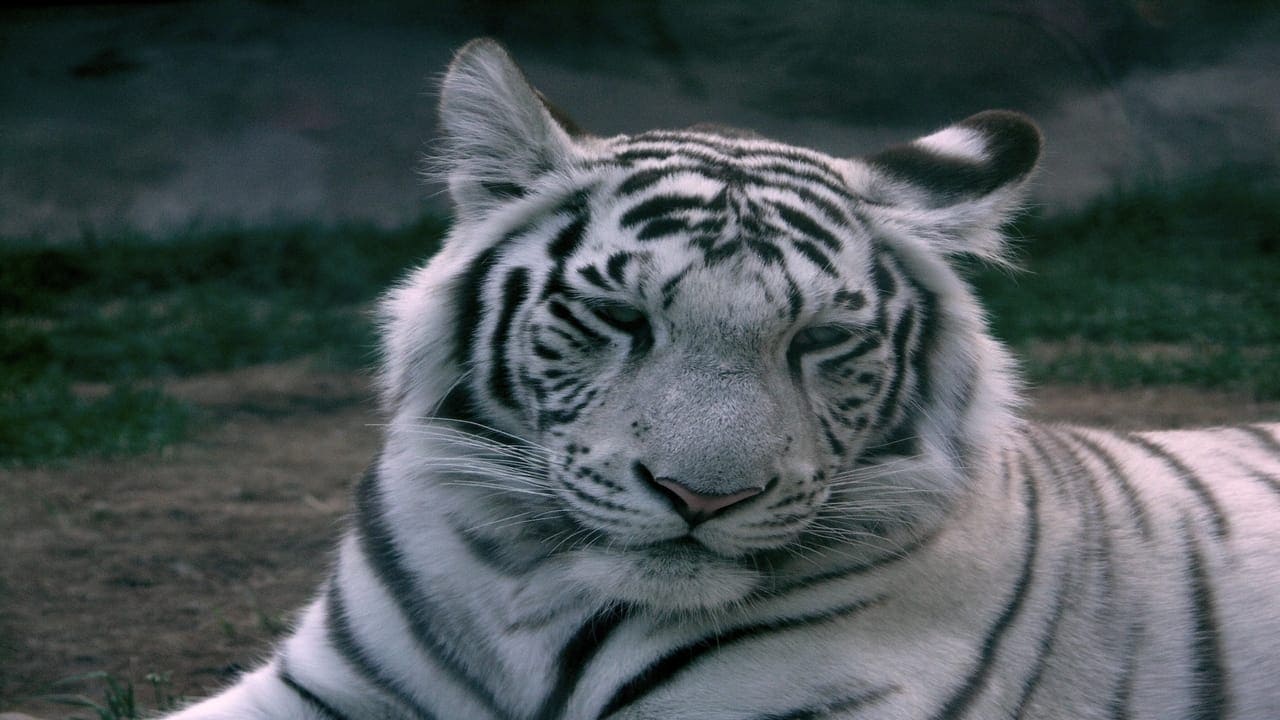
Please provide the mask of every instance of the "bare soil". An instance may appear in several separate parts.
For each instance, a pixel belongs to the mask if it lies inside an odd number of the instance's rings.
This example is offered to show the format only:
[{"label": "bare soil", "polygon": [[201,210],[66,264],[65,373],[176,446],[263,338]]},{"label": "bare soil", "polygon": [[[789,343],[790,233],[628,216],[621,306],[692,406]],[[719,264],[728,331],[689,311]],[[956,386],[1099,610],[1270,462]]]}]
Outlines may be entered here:
[{"label": "bare soil", "polygon": [[[54,467],[0,471],[0,711],[21,711],[48,718],[69,716],[73,710],[37,699],[57,680],[100,669],[143,686],[147,672],[171,673],[174,693],[193,697],[208,694],[264,655],[323,577],[346,508],[348,489],[372,457],[379,442],[378,418],[366,377],[322,371],[301,361],[175,381],[166,389],[202,407],[207,421],[192,439],[160,453],[124,459],[76,460]],[[1041,418],[1118,427],[1168,427],[1280,418],[1280,403],[1258,403],[1236,396],[1177,388],[1110,391],[1054,386],[1034,392],[1032,414]],[[100,683],[65,687],[101,699]],[[150,702],[149,689],[139,687],[141,701]]]}]

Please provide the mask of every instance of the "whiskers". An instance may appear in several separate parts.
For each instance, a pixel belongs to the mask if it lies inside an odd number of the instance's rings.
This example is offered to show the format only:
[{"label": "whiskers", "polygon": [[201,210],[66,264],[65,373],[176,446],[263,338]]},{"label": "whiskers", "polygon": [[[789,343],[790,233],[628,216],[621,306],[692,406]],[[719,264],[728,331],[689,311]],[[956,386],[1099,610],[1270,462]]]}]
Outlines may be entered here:
[{"label": "whiskers", "polygon": [[795,540],[772,551],[820,568],[832,562],[858,564],[870,558],[893,557],[904,553],[919,530],[931,524],[947,505],[950,488],[946,482],[939,483],[938,467],[917,457],[884,457],[886,458],[833,473],[825,483],[827,498],[815,507],[811,516],[795,528]]},{"label": "whiskers", "polygon": [[469,525],[462,529],[466,532],[473,533],[484,531],[498,531],[530,525],[538,525],[568,517],[570,511],[564,507],[540,511],[530,511],[515,513],[485,522]]},{"label": "whiskers", "polygon": [[424,441],[425,452],[414,458],[415,470],[437,477],[441,486],[475,488],[493,490],[492,496],[505,494],[538,497],[552,502],[557,496],[548,478],[549,467],[563,462],[563,456],[536,442],[485,424],[466,420],[430,417],[414,423],[399,423],[393,427],[397,433],[417,436]]},{"label": "whiskers", "polygon": [[561,496],[562,489],[551,482],[552,470],[567,463],[567,456],[543,444],[480,422],[440,417],[427,417],[411,422],[398,421],[391,429],[398,434],[419,438],[418,451],[412,459],[414,472],[429,478],[435,487],[463,490],[459,497],[466,504],[460,514],[462,532],[493,537],[507,537],[529,533],[552,553],[571,550],[597,542],[602,533],[583,526],[574,519],[573,512]]}]

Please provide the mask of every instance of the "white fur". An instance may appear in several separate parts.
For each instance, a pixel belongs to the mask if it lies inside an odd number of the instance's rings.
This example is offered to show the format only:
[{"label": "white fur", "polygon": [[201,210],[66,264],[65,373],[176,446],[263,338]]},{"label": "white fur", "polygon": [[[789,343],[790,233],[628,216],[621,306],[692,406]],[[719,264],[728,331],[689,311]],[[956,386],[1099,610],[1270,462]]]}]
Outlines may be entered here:
[{"label": "white fur", "polygon": [[988,159],[986,138],[982,133],[971,128],[961,127],[948,127],[915,141],[916,145],[939,155],[972,162],[982,162]]},{"label": "white fur", "polygon": [[[1022,421],[1014,362],[986,330],[982,309],[949,260],[959,253],[1002,261],[1000,227],[1017,204],[1024,176],[1012,177],[985,195],[939,200],[910,178],[884,176],[863,160],[839,160],[765,141],[696,136],[703,154],[732,143],[747,171],[775,165],[780,150],[842,180],[853,202],[839,223],[809,202],[846,203],[845,194],[819,183],[797,191],[785,170],[767,170],[759,186],[732,187],[700,172],[672,172],[635,197],[616,197],[626,179],[666,161],[654,156],[625,169],[609,166],[609,154],[626,150],[679,152],[679,141],[579,140],[564,133],[499,45],[482,40],[463,49],[445,81],[442,111],[458,219],[442,251],[388,294],[382,307],[384,358],[380,389],[389,424],[375,479],[359,495],[373,516],[356,514],[331,579],[346,607],[350,630],[378,677],[369,680],[333,640],[327,591],[309,607],[274,659],[223,694],[173,716],[181,720],[330,717],[279,681],[281,668],[335,712],[350,718],[597,718],[620,690],[664,658],[692,658],[611,716],[619,719],[841,717],[893,720],[940,717],[1133,718],[1280,716],[1275,647],[1280,640],[1280,496],[1280,425],[1126,436],[1079,428],[1048,428]],[[601,399],[550,432],[530,420],[528,390],[512,390],[527,405],[511,409],[486,386],[504,278],[528,273],[527,296],[538,299],[550,267],[545,248],[574,220],[558,209],[580,192],[587,195],[580,253],[599,260],[623,247],[636,255],[627,283],[658,283],[684,269],[674,301],[613,294],[651,317],[655,350],[635,361],[618,341],[573,359]],[[813,420],[845,386],[817,366],[853,346],[852,339],[788,369],[788,344],[806,324],[867,327],[879,314],[904,332],[902,347],[922,348],[923,318],[933,323],[930,355],[901,373],[904,401],[884,409],[885,425],[914,417],[915,451],[864,459],[878,426],[844,438],[853,451],[819,488],[813,473],[833,456]],[[794,245],[779,242],[780,263],[735,260],[699,265],[701,251],[681,235],[641,240],[621,220],[644,200],[667,195],[714,199],[723,189],[785,230],[779,207],[806,213],[817,232],[841,238],[832,278]],[[664,500],[623,469],[636,457],[720,487],[774,476],[761,501],[688,529]],[[988,163],[991,144],[972,126],[956,126],[916,142],[941,156]],[[503,352],[522,369],[540,362],[524,350],[545,312],[541,299],[516,308]],[[458,286],[484,251],[505,242],[479,291],[489,312],[462,318]],[[560,668],[555,663],[584,624],[623,604],[628,614],[578,655],[584,666]],[[444,398],[459,385],[473,391],[473,407],[500,443],[467,422],[436,422]],[[873,288],[888,276],[897,290],[859,310],[834,303],[840,291]],[[594,484],[563,475],[586,446],[607,482]],[[362,549],[369,517],[383,524],[394,551],[381,556]],[[460,366],[454,339],[459,322],[478,328],[470,367]],[[783,311],[788,290],[782,266],[809,302],[794,322]],[[650,549],[685,532],[713,552]],[[410,587],[407,607],[381,576],[390,566]],[[887,336],[862,369],[894,365]],[[521,186],[519,198],[491,192],[495,182]],[[584,312],[580,321],[608,336],[609,324]],[[1230,533],[1215,535],[1215,507],[1227,518]],[[570,263],[563,282],[588,293]],[[690,208],[681,218],[715,218],[708,208]],[[1209,622],[1217,633],[1197,640],[1198,624]],[[1209,707],[1217,686],[1230,706]],[[847,515],[876,522],[833,526]],[[1209,598],[1196,599],[1200,574]],[[889,391],[867,390],[870,403]]]}]

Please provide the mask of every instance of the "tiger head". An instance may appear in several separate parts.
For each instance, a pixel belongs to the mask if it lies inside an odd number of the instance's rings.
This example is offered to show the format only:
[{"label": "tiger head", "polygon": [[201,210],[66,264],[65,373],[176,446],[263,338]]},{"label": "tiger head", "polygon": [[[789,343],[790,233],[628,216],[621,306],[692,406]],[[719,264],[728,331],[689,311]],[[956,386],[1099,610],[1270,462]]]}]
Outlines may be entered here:
[{"label": "tiger head", "polygon": [[1031,122],[1013,112],[984,112],[922,139],[863,158],[840,159],[736,131],[707,128],[600,138],[583,134],[536,92],[498,43],[480,39],[460,50],[442,85],[443,164],[457,216],[442,252],[386,299],[384,399],[394,417],[386,462],[451,488],[445,512],[469,518],[464,529],[516,549],[522,541],[570,567],[574,583],[607,597],[667,609],[709,608],[740,600],[768,585],[779,568],[888,553],[935,528],[978,467],[991,437],[1011,420],[1015,398],[1007,356],[986,334],[982,313],[951,263],[959,255],[1001,261],[1000,228],[1039,156],[1040,136]]}]

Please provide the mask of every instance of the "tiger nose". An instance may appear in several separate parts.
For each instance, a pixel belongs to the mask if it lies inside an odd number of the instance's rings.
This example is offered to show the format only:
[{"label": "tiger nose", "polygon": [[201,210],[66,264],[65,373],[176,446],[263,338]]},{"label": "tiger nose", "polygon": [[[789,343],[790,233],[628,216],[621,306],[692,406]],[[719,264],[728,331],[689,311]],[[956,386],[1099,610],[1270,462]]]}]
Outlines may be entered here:
[{"label": "tiger nose", "polygon": [[640,465],[636,472],[668,499],[677,513],[692,526],[699,524],[732,506],[742,502],[763,492],[764,487],[751,487],[726,494],[707,494],[696,492],[672,477],[655,477]]}]

